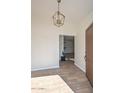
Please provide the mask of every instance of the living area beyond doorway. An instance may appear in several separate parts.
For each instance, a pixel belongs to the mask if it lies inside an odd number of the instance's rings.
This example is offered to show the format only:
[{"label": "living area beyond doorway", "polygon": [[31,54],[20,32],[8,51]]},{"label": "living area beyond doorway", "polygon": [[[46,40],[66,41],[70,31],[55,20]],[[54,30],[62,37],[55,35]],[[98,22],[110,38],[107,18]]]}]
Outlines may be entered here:
[{"label": "living area beyond doorway", "polygon": [[74,52],[75,54],[74,49],[75,51],[74,47],[75,49],[74,44],[74,38],[75,40],[74,36],[60,35],[59,38],[59,60],[62,61],[73,60],[74,62]]}]

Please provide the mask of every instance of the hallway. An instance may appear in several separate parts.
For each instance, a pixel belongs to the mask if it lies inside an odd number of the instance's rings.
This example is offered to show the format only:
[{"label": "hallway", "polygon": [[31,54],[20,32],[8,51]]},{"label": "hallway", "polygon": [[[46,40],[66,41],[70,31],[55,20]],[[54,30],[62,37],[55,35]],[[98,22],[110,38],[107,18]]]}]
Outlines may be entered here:
[{"label": "hallway", "polygon": [[34,71],[30,74],[32,74],[32,77],[39,77],[44,76],[55,75],[59,75],[69,86],[75,93],[92,93],[92,88],[90,84],[85,75],[85,73],[75,66],[73,61],[63,61],[61,62],[60,63],[60,68],[56,69],[52,69],[39,71]]}]

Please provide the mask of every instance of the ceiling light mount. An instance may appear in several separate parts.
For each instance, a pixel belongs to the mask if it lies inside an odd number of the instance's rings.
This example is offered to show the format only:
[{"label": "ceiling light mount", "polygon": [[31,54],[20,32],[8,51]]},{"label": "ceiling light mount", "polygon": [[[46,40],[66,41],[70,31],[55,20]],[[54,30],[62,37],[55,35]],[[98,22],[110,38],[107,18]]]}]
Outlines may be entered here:
[{"label": "ceiling light mount", "polygon": [[61,3],[61,0],[57,0],[58,3]]}]

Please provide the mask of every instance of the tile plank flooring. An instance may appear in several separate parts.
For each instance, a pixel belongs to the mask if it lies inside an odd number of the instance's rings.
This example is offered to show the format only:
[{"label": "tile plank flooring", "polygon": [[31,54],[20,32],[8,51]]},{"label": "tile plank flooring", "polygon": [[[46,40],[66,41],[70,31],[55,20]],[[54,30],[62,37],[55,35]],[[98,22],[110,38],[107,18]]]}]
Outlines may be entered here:
[{"label": "tile plank flooring", "polygon": [[48,76],[51,75],[57,75],[61,76],[61,77],[68,85],[74,92],[75,93],[93,93],[93,90],[87,78],[86,77],[85,73],[79,69],[79,68],[75,66],[73,61],[62,61],[64,62],[60,62],[60,68],[46,70],[34,71],[31,72],[31,76],[34,77]]}]

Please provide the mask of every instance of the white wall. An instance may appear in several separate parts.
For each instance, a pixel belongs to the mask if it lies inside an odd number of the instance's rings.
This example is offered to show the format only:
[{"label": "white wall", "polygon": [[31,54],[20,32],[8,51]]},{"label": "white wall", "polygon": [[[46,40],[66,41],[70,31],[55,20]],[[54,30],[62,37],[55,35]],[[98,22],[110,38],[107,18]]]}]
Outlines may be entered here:
[{"label": "white wall", "polygon": [[54,68],[59,67],[59,35],[76,35],[76,29],[75,25],[69,24],[64,25],[63,27],[59,28],[55,26],[51,23],[52,21],[51,19],[47,24],[41,21],[39,17],[37,17],[33,16],[32,19],[31,33],[32,33],[31,41],[32,45],[31,50],[31,69],[32,71],[37,70],[43,69]]},{"label": "white wall", "polygon": [[59,52],[58,46],[59,48],[59,44],[58,39],[59,41],[58,33],[59,35],[58,31],[51,27],[50,28],[43,25],[37,24],[33,24],[32,27],[32,54],[31,52],[32,56],[31,54],[32,58],[32,70],[43,69],[47,68],[51,68],[58,67],[59,65],[58,61],[59,59],[59,54],[58,50]]},{"label": "white wall", "polygon": [[91,12],[85,19],[85,21],[84,19],[82,24],[77,31],[78,31],[77,34],[76,38],[74,39],[76,39],[75,42],[76,43],[75,46],[75,65],[77,66],[85,72],[86,70],[84,57],[85,55],[85,32],[86,30],[90,25],[93,21],[93,16]]}]

